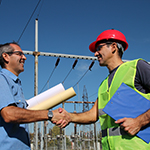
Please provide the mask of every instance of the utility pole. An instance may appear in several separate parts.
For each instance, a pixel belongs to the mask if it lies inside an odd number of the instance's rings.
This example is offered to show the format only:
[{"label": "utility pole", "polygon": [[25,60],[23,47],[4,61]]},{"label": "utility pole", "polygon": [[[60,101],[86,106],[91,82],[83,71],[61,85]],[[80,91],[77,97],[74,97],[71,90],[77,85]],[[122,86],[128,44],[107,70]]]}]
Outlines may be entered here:
[{"label": "utility pole", "polygon": [[[38,19],[36,19],[35,22],[35,52],[33,54],[35,58],[34,75],[35,73],[34,80],[34,96],[38,95]],[[38,122],[35,122],[34,125],[34,150],[38,150]]]},{"label": "utility pole", "polygon": [[[78,124],[74,123],[74,150],[76,150],[78,146],[77,143],[77,125]],[[74,102],[74,113],[76,113],[76,104]]]}]

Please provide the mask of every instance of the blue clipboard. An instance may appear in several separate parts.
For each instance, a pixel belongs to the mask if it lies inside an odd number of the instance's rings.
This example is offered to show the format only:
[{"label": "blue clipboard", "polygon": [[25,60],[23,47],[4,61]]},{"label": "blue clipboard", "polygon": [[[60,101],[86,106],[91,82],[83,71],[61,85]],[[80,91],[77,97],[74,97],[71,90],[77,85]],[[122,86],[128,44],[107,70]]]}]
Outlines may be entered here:
[{"label": "blue clipboard", "polygon": [[[150,101],[145,98],[134,90],[125,84],[123,82],[121,85],[112,97],[103,110],[106,113],[111,117],[116,120],[126,117],[129,118],[135,118],[150,109]],[[148,125],[142,128],[136,135],[147,143],[149,143],[150,141],[150,124],[148,124]]]}]

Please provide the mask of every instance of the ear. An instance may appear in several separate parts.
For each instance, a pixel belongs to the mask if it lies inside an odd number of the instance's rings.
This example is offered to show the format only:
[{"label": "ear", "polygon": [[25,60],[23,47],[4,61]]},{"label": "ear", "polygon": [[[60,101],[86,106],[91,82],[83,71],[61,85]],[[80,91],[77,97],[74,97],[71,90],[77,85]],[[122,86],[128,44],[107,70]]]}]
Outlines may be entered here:
[{"label": "ear", "polygon": [[114,54],[117,50],[117,45],[114,41],[111,46],[112,46],[112,53]]},{"label": "ear", "polygon": [[5,62],[9,62],[9,57],[10,57],[7,53],[3,53],[2,56]]}]

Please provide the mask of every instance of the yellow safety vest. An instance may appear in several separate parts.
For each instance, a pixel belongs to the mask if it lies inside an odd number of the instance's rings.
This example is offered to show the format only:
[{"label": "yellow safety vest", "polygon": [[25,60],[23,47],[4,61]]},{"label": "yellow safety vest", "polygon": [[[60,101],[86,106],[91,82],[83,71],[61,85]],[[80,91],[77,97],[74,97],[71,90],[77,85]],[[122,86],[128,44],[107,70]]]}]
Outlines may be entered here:
[{"label": "yellow safety vest", "polygon": [[121,130],[118,124],[115,124],[115,121],[109,116],[103,112],[103,109],[111,98],[122,83],[124,83],[129,86],[140,94],[146,98],[150,100],[150,93],[146,94],[142,93],[135,88],[134,83],[135,78],[136,74],[136,69],[137,63],[139,59],[137,59],[132,61],[126,62],[120,65],[115,73],[111,83],[110,87],[108,87],[108,76],[101,84],[98,91],[98,108],[99,118],[101,126],[102,134],[102,144],[103,150],[150,150],[150,144],[148,144],[141,139],[136,136],[132,136],[128,135],[125,131]]}]

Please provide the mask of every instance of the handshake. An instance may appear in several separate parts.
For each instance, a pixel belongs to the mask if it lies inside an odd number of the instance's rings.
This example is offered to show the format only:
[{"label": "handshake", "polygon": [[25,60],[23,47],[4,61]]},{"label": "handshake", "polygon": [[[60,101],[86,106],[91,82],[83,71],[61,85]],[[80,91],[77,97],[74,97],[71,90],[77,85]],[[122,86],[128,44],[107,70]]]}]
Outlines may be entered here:
[{"label": "handshake", "polygon": [[72,123],[71,117],[71,113],[68,113],[65,109],[61,108],[58,108],[58,109],[51,111],[53,112],[53,116],[51,120],[51,122],[61,128],[63,128],[67,126],[67,124],[68,126],[71,121]]}]

